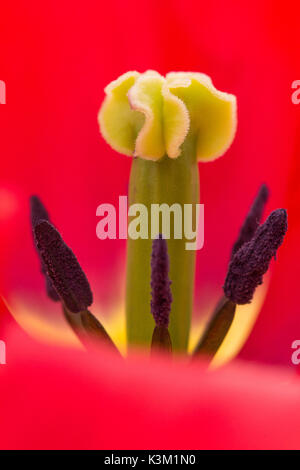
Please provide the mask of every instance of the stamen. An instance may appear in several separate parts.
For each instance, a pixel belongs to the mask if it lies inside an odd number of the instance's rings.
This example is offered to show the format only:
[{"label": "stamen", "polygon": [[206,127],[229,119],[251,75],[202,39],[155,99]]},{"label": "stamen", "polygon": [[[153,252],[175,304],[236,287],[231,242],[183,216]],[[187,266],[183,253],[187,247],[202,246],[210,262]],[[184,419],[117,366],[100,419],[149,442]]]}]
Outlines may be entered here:
[{"label": "stamen", "polygon": [[285,209],[277,209],[271,213],[265,223],[258,227],[252,239],[248,242],[243,244],[241,248],[236,252],[231,261],[223,289],[226,297],[235,303],[240,304],[250,303],[255,290],[258,285],[262,284],[263,276],[268,269],[272,258],[276,256],[276,252],[282,243],[287,229],[287,213]]},{"label": "stamen", "polygon": [[169,270],[169,260],[166,241],[160,233],[158,238],[153,241],[152,246],[151,269],[151,294],[152,298],[151,303],[151,311],[157,326],[167,328],[169,324],[169,317],[171,309],[172,295],[170,287],[171,283],[168,276]]},{"label": "stamen", "polygon": [[242,245],[247,242],[251,240],[255,233],[258,227],[261,220],[264,208],[269,196],[269,191],[268,187],[264,184],[262,184],[245,219],[240,231],[240,234],[233,247],[232,252],[231,259]]},{"label": "stamen", "polygon": [[90,341],[94,339],[96,341],[104,342],[106,345],[119,354],[119,351],[115,345],[105,329],[98,319],[87,310],[80,313],[82,323],[88,338]]},{"label": "stamen", "polygon": [[103,326],[100,322],[92,313],[87,310],[80,312],[80,314],[71,312],[63,304],[63,310],[64,316],[68,324],[84,346],[88,349],[92,346],[100,345],[105,344],[120,355],[119,351],[108,334]]},{"label": "stamen", "polygon": [[35,237],[37,246],[50,278],[56,290],[66,306],[71,312],[76,313],[84,310],[92,304],[93,298],[91,290],[88,281],[77,260],[73,252],[65,243],[62,239],[59,233],[48,221],[44,220],[36,225],[34,228]]},{"label": "stamen", "polygon": [[151,348],[151,352],[152,354],[156,354],[158,352],[162,352],[170,355],[172,352],[172,345],[170,335],[167,327],[159,326],[155,326],[152,337]]},{"label": "stamen", "polygon": [[48,212],[40,199],[37,195],[34,195],[30,197],[30,207],[31,223],[34,230],[35,226],[43,220],[46,220],[50,222],[50,220]]},{"label": "stamen", "polygon": [[236,304],[225,298],[222,298],[222,303],[218,305],[212,317],[198,343],[194,351],[193,356],[195,358],[204,355],[211,358],[214,356],[223,342],[227,334],[235,316]]},{"label": "stamen", "polygon": [[[50,221],[49,216],[47,211],[45,207],[38,196],[34,195],[30,197],[30,210],[31,222],[33,230],[37,224],[44,220],[51,222]],[[45,278],[46,288],[47,295],[54,301],[61,300],[54,287],[51,280],[47,274],[47,270],[38,250],[37,249],[41,264],[41,271]]]}]

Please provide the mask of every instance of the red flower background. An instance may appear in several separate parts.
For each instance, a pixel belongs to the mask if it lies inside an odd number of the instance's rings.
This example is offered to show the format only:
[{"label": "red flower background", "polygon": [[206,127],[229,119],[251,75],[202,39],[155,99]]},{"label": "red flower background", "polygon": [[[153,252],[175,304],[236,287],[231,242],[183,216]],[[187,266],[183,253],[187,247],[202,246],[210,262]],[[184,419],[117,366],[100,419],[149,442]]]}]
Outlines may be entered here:
[{"label": "red flower background", "polygon": [[[240,354],[241,359],[291,367],[291,343],[300,337],[300,311],[298,303],[300,185],[298,180],[300,167],[300,107],[291,103],[292,82],[300,77],[298,21],[300,10],[298,2],[260,1],[247,2],[225,1],[208,2],[173,0],[87,2],[83,5],[65,1],[55,2],[18,1],[1,5],[0,26],[0,77],[7,85],[7,104],[0,107],[1,164],[0,179],[0,288],[4,296],[17,289],[33,293],[43,292],[43,281],[33,249],[28,219],[28,198],[33,192],[40,195],[68,244],[73,248],[90,280],[97,299],[106,309],[122,295],[126,245],[124,241],[101,241],[96,238],[96,207],[103,202],[118,203],[118,196],[126,194],[131,161],[108,147],[100,136],[96,116],[103,98],[105,85],[125,71],[154,69],[164,74],[171,70],[201,71],[211,76],[216,87],[237,95],[239,120],[237,136],[231,148],[223,158],[213,163],[200,165],[201,202],[205,203],[205,246],[198,254],[195,311],[199,313],[209,297],[220,294],[231,247],[243,218],[260,183],[265,181],[272,191],[267,211],[280,207],[288,208],[289,233],[272,268],[271,281],[262,311],[250,337]],[[201,379],[194,370],[179,365],[176,371],[159,362],[157,375],[146,377],[139,359],[129,364],[126,377],[118,362],[111,359],[113,372],[95,358],[72,352],[59,352],[34,345],[13,328],[7,341],[10,363],[1,369],[1,447],[112,447],[210,448],[299,446],[299,383],[292,378],[294,371],[267,372],[247,366],[247,373],[240,364]],[[176,382],[178,374],[182,374],[183,384],[174,389],[167,386]],[[92,404],[98,400],[108,404],[106,411]]]}]

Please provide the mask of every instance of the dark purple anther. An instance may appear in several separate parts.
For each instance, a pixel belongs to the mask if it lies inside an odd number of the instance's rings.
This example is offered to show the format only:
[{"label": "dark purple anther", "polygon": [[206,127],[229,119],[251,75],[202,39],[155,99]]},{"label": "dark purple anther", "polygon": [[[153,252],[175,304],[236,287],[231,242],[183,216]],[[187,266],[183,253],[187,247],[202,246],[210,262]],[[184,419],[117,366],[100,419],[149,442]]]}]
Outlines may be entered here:
[{"label": "dark purple anther", "polygon": [[264,184],[262,184],[250,209],[247,215],[241,228],[239,236],[233,247],[231,258],[238,251],[243,244],[251,240],[255,233],[258,227],[262,217],[264,208],[269,196],[269,192],[268,187]]},{"label": "dark purple anther", "polygon": [[49,276],[55,288],[68,310],[74,313],[77,313],[84,310],[92,304],[93,298],[91,290],[87,279],[71,249],[65,244],[57,230],[47,221],[43,221],[36,225],[34,229],[36,244]]},{"label": "dark purple anther", "polygon": [[50,220],[48,212],[39,197],[35,195],[34,195],[30,197],[30,213],[32,226],[33,228],[39,223],[43,220],[51,221]]},{"label": "dark purple anther", "polygon": [[271,213],[265,223],[258,227],[252,239],[248,242],[243,244],[241,248],[234,254],[230,263],[224,286],[224,292],[226,297],[236,304],[245,304],[251,302],[256,287],[262,283],[263,276],[267,271],[272,258],[275,257],[277,251],[283,241],[287,228],[287,213],[285,209],[277,209]]},{"label": "dark purple anther", "polygon": [[[34,195],[30,197],[30,212],[31,222],[33,230],[37,224],[44,220],[50,221],[48,213],[45,207],[38,196]],[[42,259],[39,252],[38,253],[40,258],[41,266],[41,271],[45,278],[46,287],[47,295],[54,301],[60,300],[60,298],[53,286],[50,278],[48,277],[46,268]]]},{"label": "dark purple anther", "polygon": [[151,312],[155,320],[156,326],[168,327],[172,300],[172,296],[170,287],[171,283],[168,276],[169,270],[169,261],[167,245],[167,242],[160,234],[158,238],[154,240],[152,246],[151,269],[151,294],[152,298],[151,303]]}]

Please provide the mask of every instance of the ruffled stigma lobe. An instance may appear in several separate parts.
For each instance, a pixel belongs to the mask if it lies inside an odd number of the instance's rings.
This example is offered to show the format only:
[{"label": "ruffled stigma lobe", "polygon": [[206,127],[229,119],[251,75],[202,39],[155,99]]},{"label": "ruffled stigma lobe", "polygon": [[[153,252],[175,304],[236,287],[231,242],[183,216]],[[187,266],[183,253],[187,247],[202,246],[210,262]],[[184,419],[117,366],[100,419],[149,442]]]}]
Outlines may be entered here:
[{"label": "ruffled stigma lobe", "polygon": [[224,286],[224,292],[227,298],[237,304],[243,304],[250,303],[254,294],[256,287],[262,283],[263,276],[268,269],[272,258],[276,256],[276,252],[282,243],[287,229],[287,214],[285,209],[277,209],[271,213],[266,222],[258,227],[252,239],[248,242],[243,244],[239,250],[234,255],[230,263]]},{"label": "ruffled stigma lobe", "polygon": [[169,260],[167,246],[167,241],[160,234],[159,237],[153,241],[152,247],[151,266],[151,294],[152,298],[151,303],[151,312],[154,318],[157,327],[163,327],[167,328],[169,324],[169,318],[171,309],[172,297],[170,286],[171,282],[168,277],[169,269]]},{"label": "ruffled stigma lobe", "polygon": [[66,306],[71,312],[76,313],[84,310],[92,304],[93,298],[89,283],[74,254],[70,248],[65,243],[62,239],[58,231],[47,221],[42,221],[36,225],[34,229],[36,244],[46,268],[49,276],[57,292]]},{"label": "ruffled stigma lobe", "polygon": [[210,78],[204,74],[188,72],[176,72],[170,73],[164,78],[159,73],[150,70],[142,74],[135,72],[127,72],[108,85],[105,90],[106,96],[99,112],[98,119],[102,136],[113,149],[128,156],[134,156],[149,160],[160,160],[165,154],[170,158],[178,158],[181,153],[181,147],[189,133],[196,141],[196,156],[198,160],[209,161],[218,158],[230,147],[235,135],[237,124],[237,109],[235,96],[218,90],[214,87]]}]

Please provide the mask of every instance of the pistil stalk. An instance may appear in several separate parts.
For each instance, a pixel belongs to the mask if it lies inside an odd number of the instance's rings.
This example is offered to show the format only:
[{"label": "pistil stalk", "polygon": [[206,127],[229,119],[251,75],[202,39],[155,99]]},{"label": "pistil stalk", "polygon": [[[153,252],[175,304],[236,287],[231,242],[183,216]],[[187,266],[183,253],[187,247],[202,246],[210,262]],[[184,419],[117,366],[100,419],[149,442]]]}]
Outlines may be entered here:
[{"label": "pistil stalk", "polygon": [[[166,156],[155,162],[142,159],[138,157],[133,160],[130,179],[129,198],[129,205],[136,204],[144,204],[148,210],[148,239],[128,239],[126,303],[127,335],[129,345],[150,345],[154,326],[153,318],[150,314],[150,279],[151,273],[150,262],[152,245],[151,232],[151,204],[166,204],[170,207],[175,203],[180,204],[182,213],[182,239],[174,239],[174,221],[171,216],[170,237],[167,241],[170,264],[170,276],[173,300],[170,317],[170,323],[169,330],[174,351],[186,351],[188,342],[193,300],[195,261],[196,250],[186,250],[186,243],[192,241],[185,238],[184,227],[184,204],[193,204],[193,223],[194,231],[196,226],[196,205],[199,201],[199,177],[196,153],[195,138],[188,136],[182,146],[182,154],[176,159],[171,159]],[[160,230],[166,238],[161,225]]]}]

